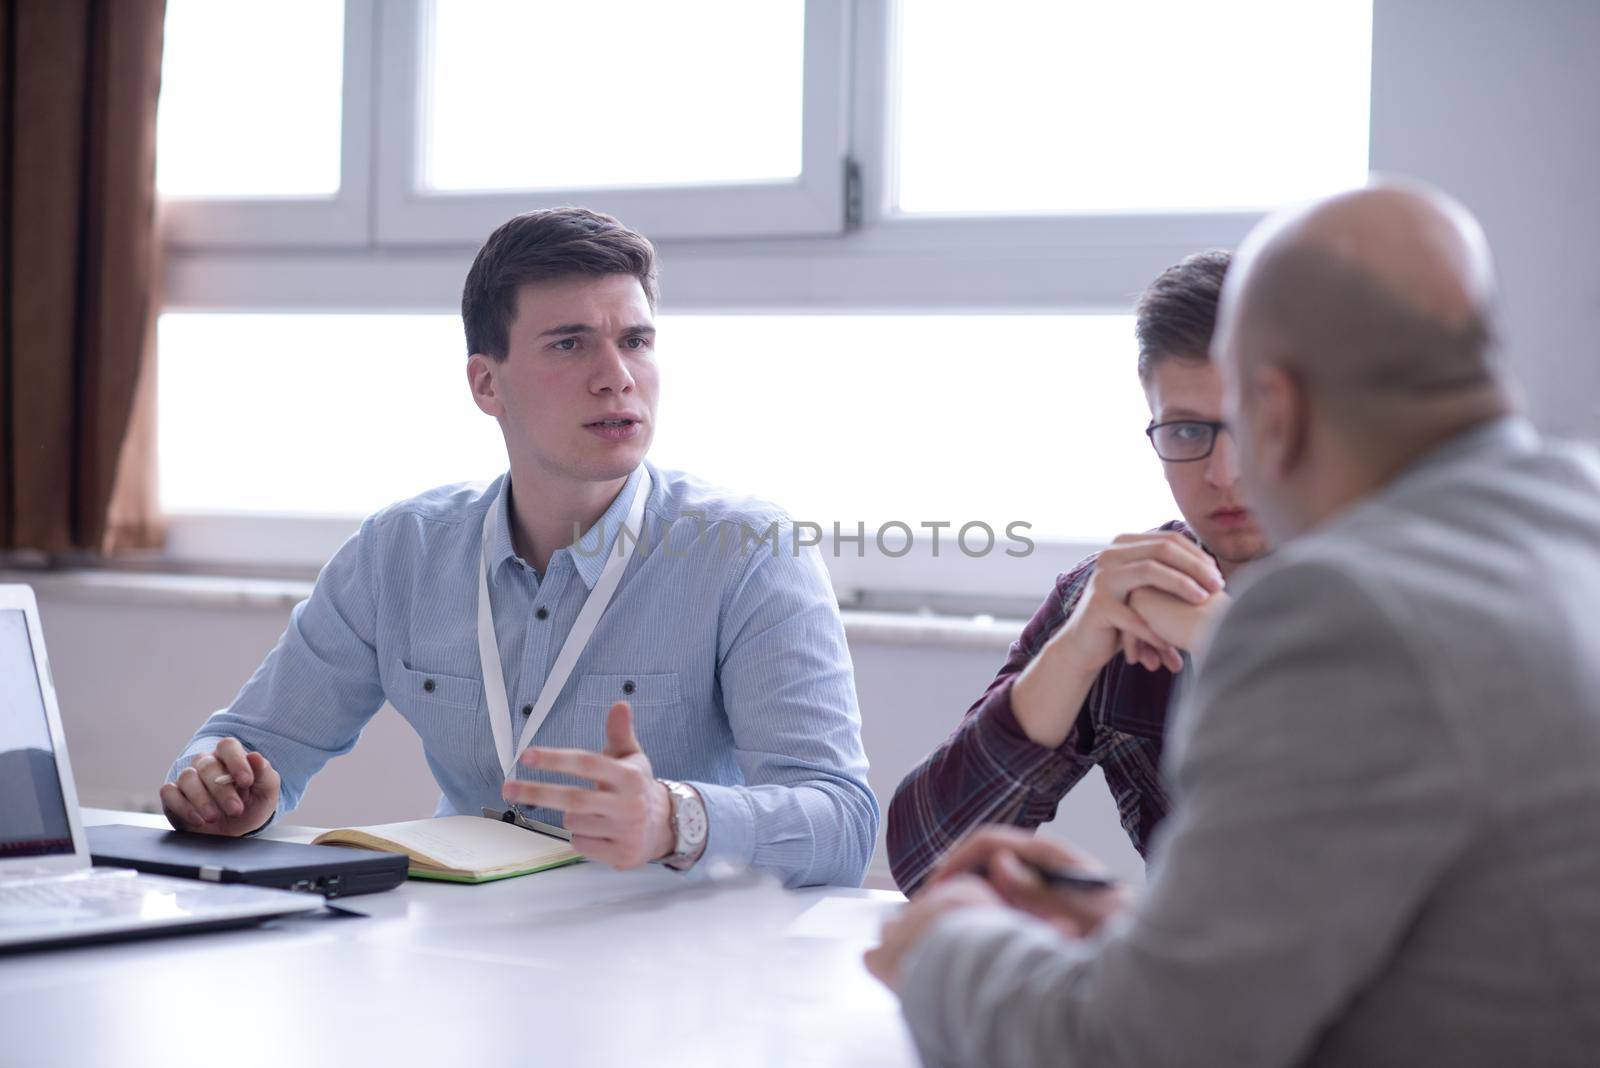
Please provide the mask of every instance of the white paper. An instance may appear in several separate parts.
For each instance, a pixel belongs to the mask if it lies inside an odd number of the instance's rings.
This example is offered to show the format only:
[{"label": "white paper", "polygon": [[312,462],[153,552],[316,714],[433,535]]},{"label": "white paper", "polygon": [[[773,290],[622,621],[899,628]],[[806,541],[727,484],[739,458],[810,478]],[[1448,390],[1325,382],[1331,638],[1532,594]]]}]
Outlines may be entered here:
[{"label": "white paper", "polygon": [[904,907],[904,901],[887,898],[829,896],[818,902],[791,923],[785,932],[788,937],[838,940],[869,945],[879,942],[883,924]]}]

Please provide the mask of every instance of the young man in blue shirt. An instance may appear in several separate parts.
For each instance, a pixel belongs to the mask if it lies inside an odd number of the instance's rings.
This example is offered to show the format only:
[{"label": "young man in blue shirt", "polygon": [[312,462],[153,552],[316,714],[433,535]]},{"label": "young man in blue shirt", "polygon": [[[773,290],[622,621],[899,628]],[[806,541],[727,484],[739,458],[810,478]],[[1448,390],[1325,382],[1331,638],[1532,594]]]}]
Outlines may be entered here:
[{"label": "young man in blue shirt", "polygon": [[515,808],[526,817],[566,826],[580,852],[621,869],[659,860],[684,871],[754,866],[793,884],[859,884],[870,857],[880,815],[866,777],[850,658],[829,580],[815,551],[799,551],[782,511],[645,462],[657,417],[656,266],[651,243],[606,215],[560,207],[518,216],[491,235],[469,271],[462,302],[474,403],[502,427],[511,469],[489,486],[455,485],[432,490],[373,514],[331,560],[272,652],[228,708],[210,716],[173,767],[160,797],[174,827],[220,834],[250,834],[296,806],[310,778],[332,757],[350,750],[367,721],[387,700],[412,724],[443,793],[437,815]]}]

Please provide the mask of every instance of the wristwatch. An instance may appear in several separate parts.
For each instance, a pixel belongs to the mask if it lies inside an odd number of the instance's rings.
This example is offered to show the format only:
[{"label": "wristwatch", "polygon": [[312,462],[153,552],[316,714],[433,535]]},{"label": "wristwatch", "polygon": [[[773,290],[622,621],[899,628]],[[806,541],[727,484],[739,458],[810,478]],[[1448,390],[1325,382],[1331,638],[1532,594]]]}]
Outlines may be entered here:
[{"label": "wristwatch", "polygon": [[695,788],[685,783],[658,779],[668,790],[671,800],[671,820],[675,838],[674,851],[661,859],[661,863],[677,870],[687,870],[699,859],[705,847],[708,831],[708,822],[703,800]]}]

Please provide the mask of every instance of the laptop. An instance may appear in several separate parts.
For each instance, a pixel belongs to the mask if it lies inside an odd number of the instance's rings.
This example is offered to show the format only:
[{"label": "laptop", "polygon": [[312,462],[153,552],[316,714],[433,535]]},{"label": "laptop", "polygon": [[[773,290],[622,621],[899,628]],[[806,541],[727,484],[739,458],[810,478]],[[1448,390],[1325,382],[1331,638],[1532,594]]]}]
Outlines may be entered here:
[{"label": "laptop", "polygon": [[93,868],[77,800],[33,592],[26,585],[0,585],[0,951],[57,943],[98,941],[175,932],[244,926],[274,917],[322,910],[323,897],[234,884],[227,886],[142,874],[130,870]]},{"label": "laptop", "polygon": [[408,876],[409,856],[331,845],[316,845],[267,839],[218,836],[125,825],[100,825],[87,829],[92,861],[96,864],[131,868],[148,873],[199,879],[225,884],[245,884],[319,893],[328,898],[386,891],[403,883]]}]

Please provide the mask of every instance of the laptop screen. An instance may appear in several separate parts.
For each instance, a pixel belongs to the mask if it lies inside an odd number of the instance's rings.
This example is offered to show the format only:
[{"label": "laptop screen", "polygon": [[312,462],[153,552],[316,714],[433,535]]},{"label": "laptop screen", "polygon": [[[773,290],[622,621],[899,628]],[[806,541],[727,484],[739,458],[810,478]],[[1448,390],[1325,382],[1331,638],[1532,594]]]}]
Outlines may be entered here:
[{"label": "laptop screen", "polygon": [[17,857],[73,853],[68,814],[60,782],[25,612],[19,609],[0,609],[0,861]]}]

